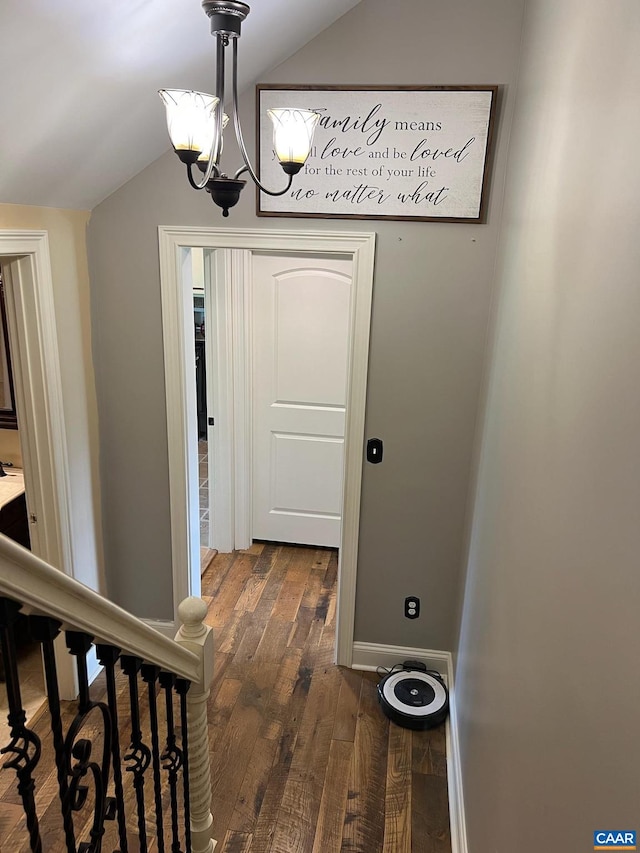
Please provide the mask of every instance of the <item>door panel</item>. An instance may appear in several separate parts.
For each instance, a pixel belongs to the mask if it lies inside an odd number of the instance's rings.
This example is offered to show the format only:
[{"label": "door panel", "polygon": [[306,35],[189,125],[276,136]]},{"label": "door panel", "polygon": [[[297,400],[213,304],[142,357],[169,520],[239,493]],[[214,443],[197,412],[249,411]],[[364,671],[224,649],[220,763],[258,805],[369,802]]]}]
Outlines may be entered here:
[{"label": "door panel", "polygon": [[[273,492],[271,502],[275,512],[292,512],[328,514],[339,518],[341,507],[340,489],[342,476],[343,439],[308,435],[272,433],[272,476]],[[313,489],[308,488],[309,481],[315,485]]]},{"label": "door panel", "polygon": [[253,534],[254,538],[338,547],[340,539],[344,440],[352,261],[254,255],[252,284],[253,394]]},{"label": "door panel", "polygon": [[346,379],[350,286],[350,278],[333,270],[321,269],[313,270],[303,269],[279,274],[272,270],[275,293],[275,318],[274,341],[276,352],[276,401],[319,406],[346,406]]}]

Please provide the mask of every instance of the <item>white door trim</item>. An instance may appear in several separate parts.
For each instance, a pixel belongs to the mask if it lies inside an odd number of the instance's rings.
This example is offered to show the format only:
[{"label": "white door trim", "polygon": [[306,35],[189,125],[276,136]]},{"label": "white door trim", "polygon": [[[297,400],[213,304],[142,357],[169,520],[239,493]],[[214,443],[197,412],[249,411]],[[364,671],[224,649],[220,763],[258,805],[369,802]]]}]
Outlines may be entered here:
[{"label": "white door trim", "polygon": [[[70,513],[71,494],[59,355],[53,295],[53,285],[47,232],[33,230],[0,230],[0,251],[6,282],[7,319],[12,339],[17,345],[12,362],[17,408],[20,420],[20,442],[24,464],[25,484],[29,513],[38,520],[30,523],[32,552],[70,576],[74,577],[74,557]],[[58,654],[58,673],[62,698],[73,698],[77,694],[71,656]]]},{"label": "white door trim", "polygon": [[[336,660],[341,665],[350,666],[352,661],[355,614],[355,601],[366,395],[375,240],[375,233],[254,229],[226,229],[159,226],[159,242],[168,437],[172,548],[174,579],[174,608],[185,595],[199,594],[199,580],[193,570],[194,558],[199,562],[199,542],[189,535],[189,514],[194,517],[198,499],[197,462],[189,464],[187,450],[189,430],[194,429],[195,409],[187,406],[187,389],[192,371],[187,369],[185,341],[185,321],[192,322],[187,306],[186,289],[181,286],[181,252],[190,247],[304,254],[332,253],[350,257],[353,262],[353,283],[351,309],[351,330],[345,447],[342,530],[338,586]],[[236,532],[236,514],[232,513],[234,539]],[[227,311],[232,296],[228,291]],[[241,528],[246,522],[237,519]]]},{"label": "white door trim", "polygon": [[215,424],[207,427],[208,438],[214,429],[217,441],[209,441],[209,464],[216,473],[209,485],[210,505],[209,513],[210,523],[209,545],[223,553],[231,552],[235,547],[234,522],[235,488],[235,464],[233,454],[227,451],[234,446],[234,379],[231,369],[224,373],[216,368],[220,365],[231,365],[233,361],[233,306],[231,277],[230,273],[232,253],[226,249],[210,253],[205,262],[205,322],[210,332],[205,339],[207,374],[207,401],[213,401],[212,411],[216,413]]},{"label": "white door trim", "polygon": [[233,511],[234,519],[234,539],[236,548],[249,548],[252,541],[252,439],[253,435],[252,420],[252,358],[251,295],[252,251],[233,251],[230,278],[232,288],[234,349],[233,372],[234,404],[233,414],[235,442],[233,446],[235,495]]},{"label": "white door trim", "polygon": [[193,571],[195,566],[199,566],[199,486],[197,445],[192,449],[186,438],[190,435],[197,435],[196,393],[194,371],[187,368],[186,355],[188,343],[195,350],[193,322],[192,293],[182,285],[182,254],[192,244],[163,234],[160,227],[159,242],[161,294],[168,442],[168,467],[170,496],[171,558],[173,582],[173,605],[175,626],[179,625],[178,604],[187,597],[200,595],[199,570],[197,579]]}]

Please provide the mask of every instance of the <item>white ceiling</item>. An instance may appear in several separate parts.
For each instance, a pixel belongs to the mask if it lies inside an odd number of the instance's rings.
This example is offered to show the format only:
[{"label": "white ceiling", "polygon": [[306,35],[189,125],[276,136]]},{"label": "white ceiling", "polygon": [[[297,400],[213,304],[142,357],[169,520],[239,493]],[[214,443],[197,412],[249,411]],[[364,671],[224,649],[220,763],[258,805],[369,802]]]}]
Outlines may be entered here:
[{"label": "white ceiling", "polygon": [[[170,147],[164,120],[164,109],[156,93],[159,88],[191,88],[209,91],[213,89],[214,41],[209,32],[209,22],[198,0],[71,0],[0,0],[0,202],[91,209]],[[292,54],[360,1],[348,0],[255,0],[243,28],[239,51],[239,85],[242,90]]]}]

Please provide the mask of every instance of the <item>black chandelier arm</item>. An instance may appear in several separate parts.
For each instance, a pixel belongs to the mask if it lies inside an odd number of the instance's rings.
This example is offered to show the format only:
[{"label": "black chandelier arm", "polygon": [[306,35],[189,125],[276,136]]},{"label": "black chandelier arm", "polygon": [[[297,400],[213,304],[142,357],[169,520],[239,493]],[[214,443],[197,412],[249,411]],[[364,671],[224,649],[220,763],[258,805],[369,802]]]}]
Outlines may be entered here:
[{"label": "black chandelier arm", "polygon": [[288,191],[292,183],[293,175],[289,175],[289,179],[286,187],[279,191],[271,191],[262,184],[251,164],[250,159],[244,141],[238,111],[237,59],[237,43],[238,39],[233,39],[232,94],[232,108],[235,132],[241,155],[245,165],[237,171],[234,177],[236,179],[246,171],[261,191],[271,196],[277,196],[282,195]]},{"label": "black chandelier arm", "polygon": [[273,191],[263,186],[261,182],[257,178],[249,167],[245,165],[234,174],[234,179],[238,179],[244,173],[248,171],[253,180],[262,192],[270,196],[280,196],[285,194],[291,187],[293,180],[293,175],[289,173],[287,185],[281,190],[277,191]]},{"label": "black chandelier arm", "polygon": [[192,169],[193,162],[186,161],[188,179],[192,188],[199,190],[205,189],[210,180],[220,176],[218,165],[222,149],[222,131],[223,115],[225,58],[224,53],[229,40],[226,36],[218,34],[216,41],[217,50],[216,59],[216,66],[217,86],[216,95],[218,102],[215,108],[216,117],[215,126],[216,130],[209,154],[209,158],[201,181],[195,180]]},{"label": "black chandelier arm", "polygon": [[[212,143],[211,156],[215,165],[219,163],[222,151],[223,135],[223,123],[225,88],[225,52],[229,42],[228,36],[217,32],[216,39],[216,90],[215,94],[218,99],[218,102],[215,108],[216,115],[215,130],[215,137]],[[219,177],[217,173],[214,177]]]},{"label": "black chandelier arm", "polygon": [[201,186],[195,180],[193,176],[192,168],[192,164],[187,164],[186,169],[187,167],[187,174],[189,182],[192,188],[199,190],[204,188],[205,185]]},{"label": "black chandelier arm", "polygon": [[211,169],[207,168],[202,182],[199,182],[194,178],[192,168],[193,168],[192,164],[187,164],[187,174],[189,182],[192,188],[199,190],[205,189],[211,178],[219,177],[219,169],[214,165]]}]

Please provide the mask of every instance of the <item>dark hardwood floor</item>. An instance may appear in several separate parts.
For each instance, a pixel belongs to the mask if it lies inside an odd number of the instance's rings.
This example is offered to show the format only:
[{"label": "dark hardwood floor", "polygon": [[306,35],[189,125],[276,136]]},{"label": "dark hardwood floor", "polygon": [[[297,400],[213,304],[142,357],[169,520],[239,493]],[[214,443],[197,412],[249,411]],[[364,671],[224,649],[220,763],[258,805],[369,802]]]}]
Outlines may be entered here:
[{"label": "dark hardwood floor", "polygon": [[215,628],[217,670],[212,687],[210,714],[215,832],[223,853],[377,853],[443,853],[450,851],[444,726],[419,734],[390,724],[377,705],[376,676],[333,666],[337,560],[336,551],[269,544],[255,544],[250,551],[216,556],[203,576],[203,593],[210,606],[207,621]]},{"label": "dark hardwood floor", "polygon": [[[218,853],[450,853],[444,727],[417,734],[390,724],[381,712],[376,697],[377,676],[333,666],[337,561],[335,551],[258,543],[248,551],[216,556],[203,574],[203,592],[216,639],[216,668],[208,710],[213,789],[214,834]],[[65,851],[47,710],[32,724],[43,740],[43,752],[37,775],[36,797],[46,853]],[[28,851],[28,841],[13,771],[1,770],[0,775],[0,853]],[[127,685],[120,675],[122,751],[130,741],[130,717],[126,703]],[[155,853],[155,823],[151,783],[145,789],[150,853]],[[85,841],[90,827],[90,813],[76,815],[77,838]],[[135,808],[129,807],[128,831],[132,853],[137,850]],[[108,853],[117,848],[114,822],[106,826],[103,850]],[[91,687],[96,701],[104,697],[105,683],[101,675]],[[65,731],[76,710],[69,702],[64,705]],[[125,796],[132,806],[131,773],[125,773]],[[88,730],[99,752],[100,734]],[[142,727],[147,731],[148,711]]]}]

